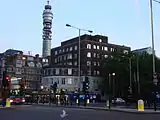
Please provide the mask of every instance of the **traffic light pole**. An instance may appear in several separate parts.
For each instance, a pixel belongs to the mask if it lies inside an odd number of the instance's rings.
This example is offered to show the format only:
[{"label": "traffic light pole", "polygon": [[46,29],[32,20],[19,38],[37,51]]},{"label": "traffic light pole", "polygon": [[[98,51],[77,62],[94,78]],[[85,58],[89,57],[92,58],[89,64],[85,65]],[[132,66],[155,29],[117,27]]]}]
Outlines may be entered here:
[{"label": "traffic light pole", "polygon": [[49,105],[51,105],[51,88],[50,86],[49,93]]},{"label": "traffic light pole", "polygon": [[88,105],[87,104],[86,101],[87,103],[87,96],[86,91],[84,91],[85,95],[84,100],[84,106]]},{"label": "traffic light pole", "polygon": [[109,107],[108,105],[110,111],[111,107],[111,74],[109,72]]},{"label": "traffic light pole", "polygon": [[84,98],[84,106],[88,105],[87,104],[87,95],[89,88],[89,82],[88,77],[85,77],[85,81],[83,83],[83,89],[85,97]]}]

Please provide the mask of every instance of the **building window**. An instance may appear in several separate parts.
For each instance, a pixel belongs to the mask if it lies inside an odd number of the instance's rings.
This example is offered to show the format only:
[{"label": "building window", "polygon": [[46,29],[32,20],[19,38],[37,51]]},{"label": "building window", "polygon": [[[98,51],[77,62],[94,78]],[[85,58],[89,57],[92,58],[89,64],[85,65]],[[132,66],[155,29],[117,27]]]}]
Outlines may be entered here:
[{"label": "building window", "polygon": [[108,48],[106,47],[103,48],[105,49],[103,50],[108,51]]},{"label": "building window", "polygon": [[94,66],[96,66],[96,62],[93,62]]},{"label": "building window", "polygon": [[97,46],[97,49],[99,49],[99,46]]},{"label": "building window", "polygon": [[94,75],[96,75],[96,71],[94,69]]},{"label": "building window", "polygon": [[68,69],[68,75],[72,75],[72,69]]},{"label": "building window", "polygon": [[93,48],[96,49],[96,45],[93,45]]},{"label": "building window", "polygon": [[53,74],[53,69],[51,67],[50,72],[51,77]]},{"label": "building window", "polygon": [[59,50],[59,53],[61,53],[61,50]]},{"label": "building window", "polygon": [[100,62],[97,62],[97,66],[100,66]]},{"label": "building window", "polygon": [[72,59],[72,54],[68,54],[68,59]]},{"label": "building window", "polygon": [[102,45],[102,50],[104,50],[104,47]]},{"label": "building window", "polygon": [[68,48],[66,48],[67,53],[68,52]]},{"label": "building window", "polygon": [[63,52],[65,52],[65,49],[63,49]]},{"label": "building window", "polygon": [[102,39],[99,39],[99,42],[102,42]]},{"label": "building window", "polygon": [[49,80],[49,84],[53,84],[53,78],[50,78]]},{"label": "building window", "polygon": [[74,48],[70,47],[70,51],[74,50],[72,49]]},{"label": "building window", "polygon": [[62,61],[62,56],[61,57],[60,55],[59,60]]},{"label": "building window", "polygon": [[91,61],[87,61],[87,66],[90,66],[91,65]]},{"label": "building window", "polygon": [[56,73],[54,74],[58,75],[59,73],[59,68],[56,68]]},{"label": "building window", "polygon": [[77,59],[77,54],[74,54],[74,59]]},{"label": "building window", "polygon": [[74,78],[74,83],[76,84],[78,80],[78,78]]},{"label": "building window", "polygon": [[55,51],[55,55],[59,54],[57,53],[59,52]]},{"label": "building window", "polygon": [[72,65],[72,62],[68,62],[68,65]]},{"label": "building window", "polygon": [[75,60],[74,65],[77,66],[77,61],[76,62]]},{"label": "building window", "polygon": [[87,54],[87,57],[91,57],[91,53],[89,51]]},{"label": "building window", "polygon": [[68,84],[71,84],[69,85],[73,84],[72,79],[73,78],[68,78]]},{"label": "building window", "polygon": [[21,69],[20,68],[16,68],[16,72],[19,73],[21,72]]},{"label": "building window", "polygon": [[124,50],[123,52],[124,54],[128,54],[128,50]]},{"label": "building window", "polygon": [[65,61],[67,56],[65,55],[64,55],[63,58]]},{"label": "building window", "polygon": [[62,84],[65,84],[65,78],[62,78],[62,82],[61,80]]},{"label": "building window", "polygon": [[87,49],[91,49],[91,44],[87,44]]},{"label": "building window", "polygon": [[57,84],[59,84],[59,78],[56,78]]},{"label": "building window", "polygon": [[88,75],[91,75],[91,70],[92,69],[88,70]]},{"label": "building window", "polygon": [[112,51],[110,52],[114,52],[114,48],[109,49]]},{"label": "building window", "polygon": [[77,48],[79,47],[75,46],[74,49],[77,50]]},{"label": "building window", "polygon": [[96,57],[96,53],[95,54],[94,52],[93,57]]},{"label": "building window", "polygon": [[100,54],[97,54],[97,58],[100,58]]},{"label": "building window", "polygon": [[108,55],[104,55],[105,58],[108,58]]},{"label": "building window", "polygon": [[97,75],[100,75],[100,71],[97,71]]}]

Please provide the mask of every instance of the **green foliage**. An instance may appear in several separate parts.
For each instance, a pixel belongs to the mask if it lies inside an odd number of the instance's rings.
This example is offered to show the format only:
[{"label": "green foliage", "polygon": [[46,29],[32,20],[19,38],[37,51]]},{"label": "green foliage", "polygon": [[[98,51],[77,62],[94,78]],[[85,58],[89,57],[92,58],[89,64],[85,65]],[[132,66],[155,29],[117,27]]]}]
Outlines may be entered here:
[{"label": "green foliage", "polygon": [[[148,53],[140,54],[132,54],[134,53],[125,54],[118,52],[116,52],[112,54],[112,57],[106,58],[103,62],[102,68],[103,70],[103,75],[105,78],[102,82],[100,86],[101,89],[104,93],[109,94],[109,79],[108,75],[114,73],[116,75],[111,77],[111,91],[112,95],[114,90],[117,97],[125,97],[127,96],[130,82],[130,61],[131,63],[131,71],[132,89],[133,90],[132,93],[133,97],[137,95],[138,93],[138,84],[139,82],[141,96],[145,96],[153,91],[154,87],[152,77],[153,76],[152,69],[152,55],[146,54]],[[160,58],[159,60],[156,56],[155,61],[156,59],[156,72],[159,73],[160,73]],[[137,78],[138,74],[137,74],[139,71],[139,81],[136,80],[138,80]],[[138,70],[137,72],[137,68],[139,68]]]}]

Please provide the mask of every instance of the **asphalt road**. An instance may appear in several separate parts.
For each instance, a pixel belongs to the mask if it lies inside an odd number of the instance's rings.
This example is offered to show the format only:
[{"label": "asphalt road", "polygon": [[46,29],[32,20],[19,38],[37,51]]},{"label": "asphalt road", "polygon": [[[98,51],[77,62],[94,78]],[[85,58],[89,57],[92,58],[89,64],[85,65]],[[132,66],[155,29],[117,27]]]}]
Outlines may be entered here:
[{"label": "asphalt road", "polygon": [[133,114],[118,112],[100,111],[81,109],[75,108],[55,108],[47,106],[27,106],[29,107],[25,107],[10,109],[0,109],[0,120],[63,120],[60,115],[61,114],[63,109],[65,109],[68,114],[68,117],[64,119],[65,120],[136,120],[158,120],[160,117],[160,115],[154,114],[153,115],[149,114]]}]

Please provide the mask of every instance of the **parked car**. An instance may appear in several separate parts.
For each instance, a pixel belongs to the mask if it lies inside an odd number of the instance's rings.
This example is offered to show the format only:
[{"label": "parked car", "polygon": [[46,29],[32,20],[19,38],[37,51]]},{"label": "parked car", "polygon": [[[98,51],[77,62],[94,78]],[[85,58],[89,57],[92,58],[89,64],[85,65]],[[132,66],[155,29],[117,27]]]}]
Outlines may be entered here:
[{"label": "parked car", "polygon": [[115,98],[112,100],[112,104],[124,104],[125,102],[126,101],[121,98]]}]

